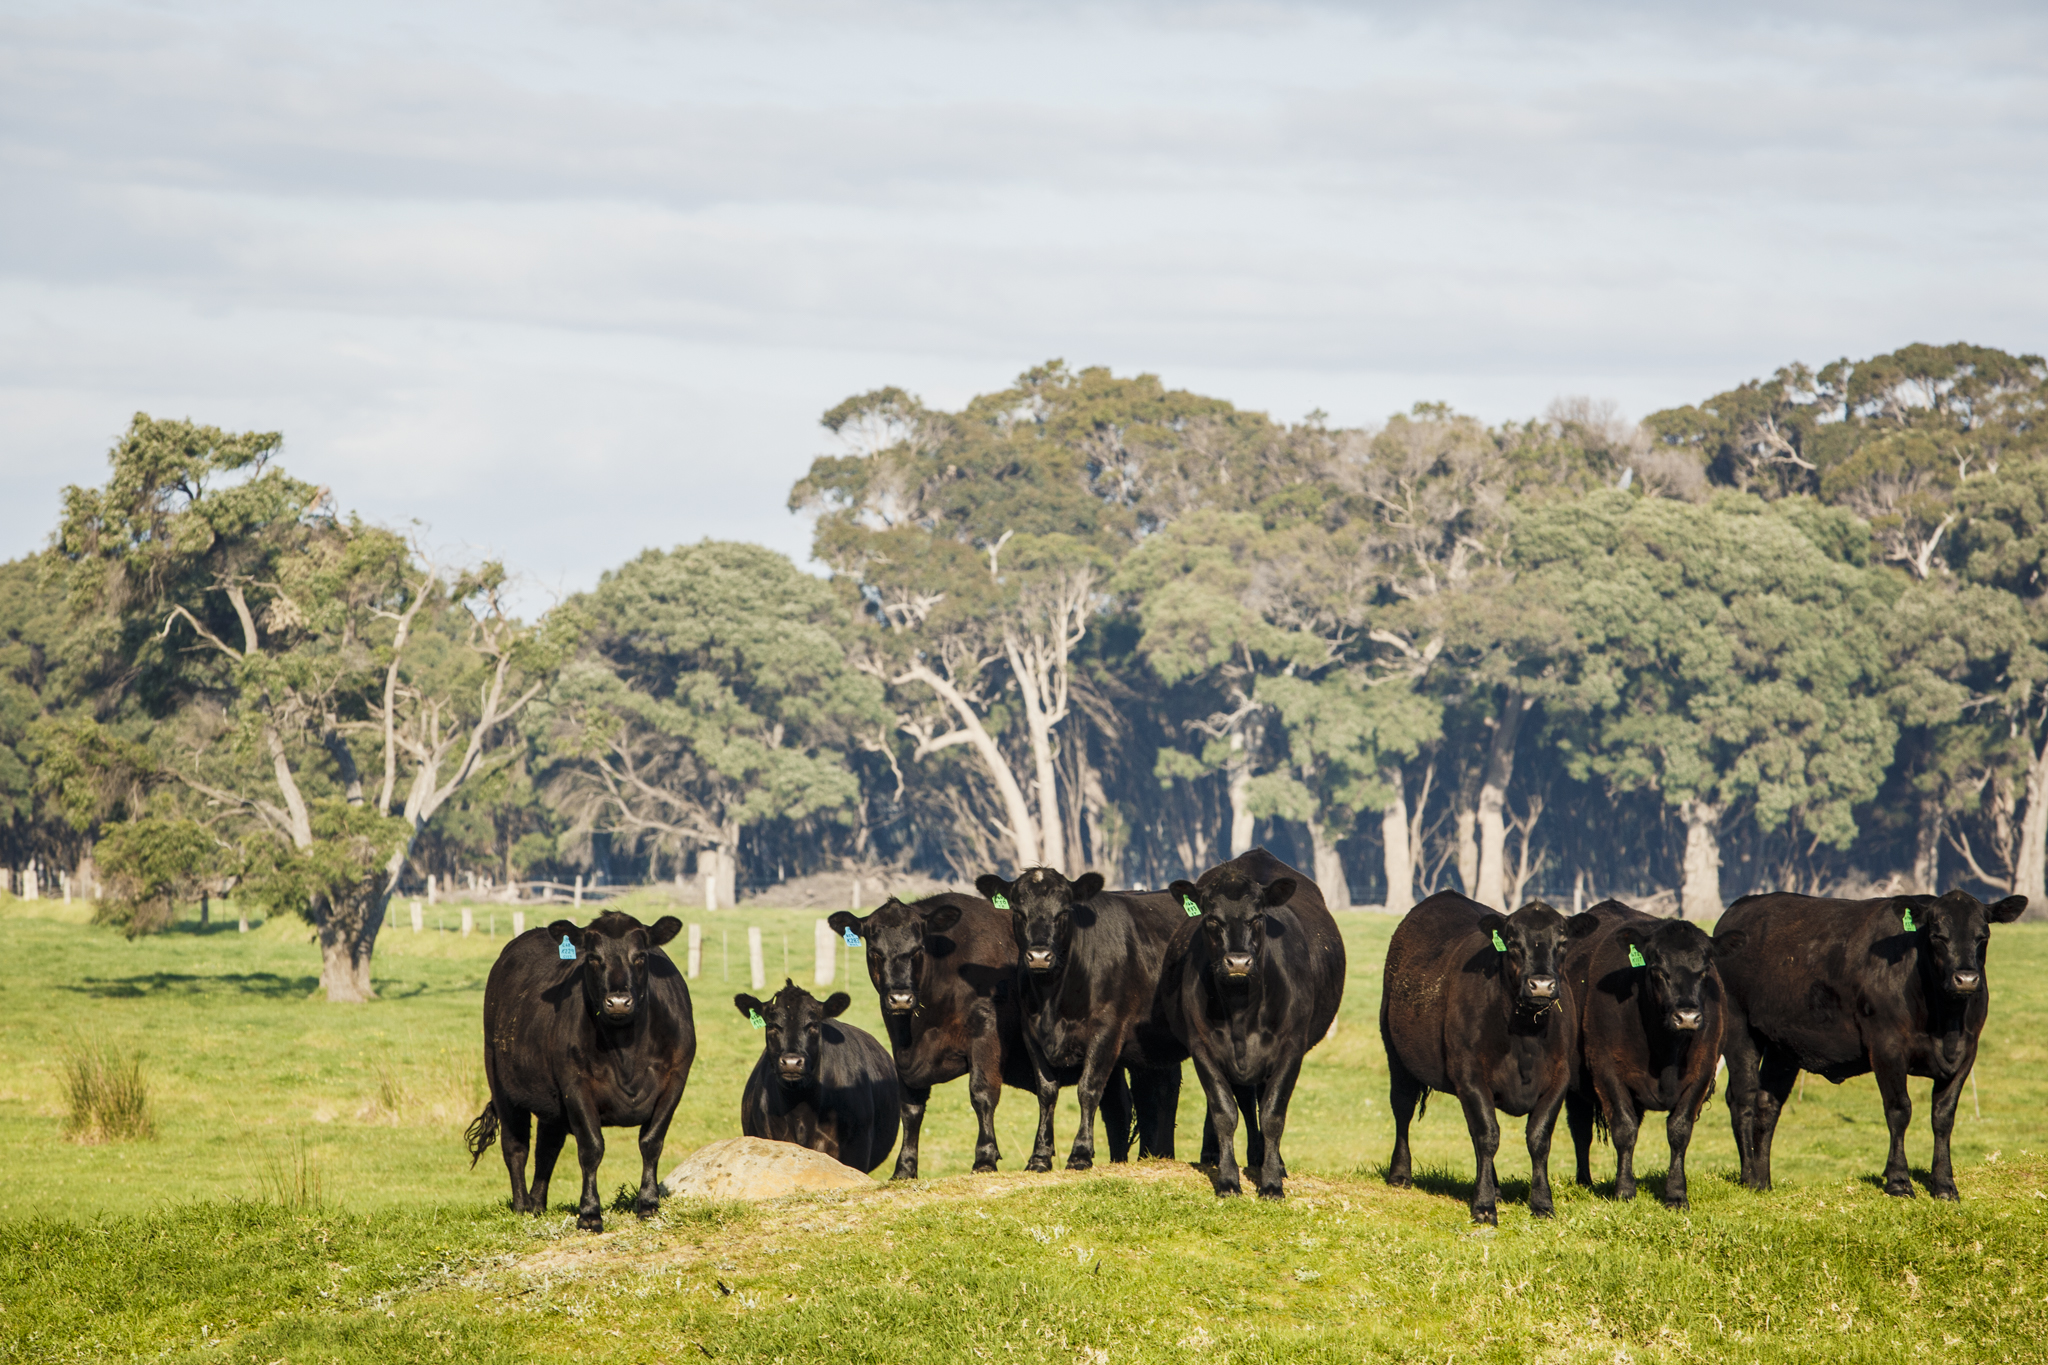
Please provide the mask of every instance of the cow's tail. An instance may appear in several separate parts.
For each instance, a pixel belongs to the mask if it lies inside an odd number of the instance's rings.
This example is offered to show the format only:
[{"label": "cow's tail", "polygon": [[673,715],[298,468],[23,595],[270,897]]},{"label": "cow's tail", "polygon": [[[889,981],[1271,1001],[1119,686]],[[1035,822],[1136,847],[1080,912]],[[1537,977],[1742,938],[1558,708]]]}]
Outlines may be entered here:
[{"label": "cow's tail", "polygon": [[490,1102],[465,1131],[465,1143],[472,1156],[472,1170],[486,1151],[498,1140],[499,1121],[494,1102]]},{"label": "cow's tail", "polygon": [[1431,1092],[1430,1087],[1422,1086],[1419,1090],[1417,1105],[1417,1119],[1426,1118],[1427,1105],[1429,1096]]}]

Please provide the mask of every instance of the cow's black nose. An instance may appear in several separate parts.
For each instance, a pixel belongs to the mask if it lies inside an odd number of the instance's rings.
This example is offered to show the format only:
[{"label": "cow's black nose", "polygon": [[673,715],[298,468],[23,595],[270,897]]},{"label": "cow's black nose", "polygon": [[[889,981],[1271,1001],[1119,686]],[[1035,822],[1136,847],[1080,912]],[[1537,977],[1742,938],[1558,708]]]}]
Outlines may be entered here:
[{"label": "cow's black nose", "polygon": [[1680,1009],[1673,1012],[1671,1023],[1673,1028],[1680,1031],[1693,1031],[1699,1029],[1702,1023],[1702,1011],[1695,1009]]},{"label": "cow's black nose", "polygon": [[633,998],[630,993],[612,993],[605,996],[604,1007],[608,1013],[618,1014],[631,1012],[633,1008]]},{"label": "cow's black nose", "polygon": [[803,1053],[784,1053],[778,1059],[779,1070],[786,1076],[799,1076],[803,1074],[807,1066],[807,1059]]},{"label": "cow's black nose", "polygon": [[1223,964],[1227,974],[1234,977],[1249,975],[1254,965],[1253,955],[1249,953],[1226,953],[1223,958]]},{"label": "cow's black nose", "polygon": [[1954,989],[1961,993],[1973,993],[1980,988],[1982,982],[1981,973],[1974,971],[1963,970],[1953,973],[1952,978]]},{"label": "cow's black nose", "polygon": [[884,997],[884,1007],[886,1011],[893,1013],[909,1012],[915,1007],[916,997],[914,991],[888,991]]},{"label": "cow's black nose", "polygon": [[1548,1000],[1557,997],[1558,989],[1556,978],[1549,976],[1532,976],[1526,979],[1525,991],[1532,998]]},{"label": "cow's black nose", "polygon": [[1038,971],[1051,969],[1054,961],[1054,952],[1048,948],[1030,948],[1024,952],[1024,963],[1028,969]]}]

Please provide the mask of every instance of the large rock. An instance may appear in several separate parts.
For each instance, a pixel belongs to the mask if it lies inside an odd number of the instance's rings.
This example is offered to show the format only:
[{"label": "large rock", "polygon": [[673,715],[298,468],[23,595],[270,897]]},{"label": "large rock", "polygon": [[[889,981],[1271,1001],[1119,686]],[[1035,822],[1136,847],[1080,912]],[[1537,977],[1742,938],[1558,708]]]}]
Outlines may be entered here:
[{"label": "large rock", "polygon": [[665,1195],[722,1201],[771,1199],[796,1193],[876,1187],[876,1182],[867,1175],[825,1155],[793,1144],[746,1137],[718,1140],[697,1150],[676,1166],[661,1184]]}]

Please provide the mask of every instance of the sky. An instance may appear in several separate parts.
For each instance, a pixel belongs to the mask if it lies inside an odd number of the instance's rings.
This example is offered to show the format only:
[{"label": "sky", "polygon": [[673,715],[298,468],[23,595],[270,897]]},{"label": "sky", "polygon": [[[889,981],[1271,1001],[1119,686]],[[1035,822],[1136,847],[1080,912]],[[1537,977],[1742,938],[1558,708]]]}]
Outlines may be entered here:
[{"label": "sky", "polygon": [[890,384],[951,408],[1049,358],[1160,378],[1292,421],[1315,409],[1360,426],[1432,400],[1499,422],[1536,415],[1560,394],[1612,399],[1632,416],[1705,397],[1781,366],[1961,339],[2023,353],[2048,347],[2048,7],[2026,5],[1109,3],[646,3],[112,3],[0,3],[0,556],[46,544],[64,484],[102,481],[107,450],[135,412],[285,434],[285,466],[452,562],[502,558],[537,610],[643,549],[714,537],[758,540],[805,559],[810,527],[786,508],[789,485],[835,443],[816,419],[842,397]]}]

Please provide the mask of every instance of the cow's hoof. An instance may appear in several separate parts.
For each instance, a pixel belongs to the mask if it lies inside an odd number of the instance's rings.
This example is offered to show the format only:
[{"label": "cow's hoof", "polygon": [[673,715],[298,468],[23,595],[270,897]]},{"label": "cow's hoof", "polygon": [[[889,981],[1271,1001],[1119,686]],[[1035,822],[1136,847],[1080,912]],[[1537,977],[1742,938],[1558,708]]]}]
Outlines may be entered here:
[{"label": "cow's hoof", "polygon": [[1066,1164],[1066,1169],[1073,1171],[1086,1171],[1091,1169],[1094,1163],[1092,1157],[1071,1156]]},{"label": "cow's hoof", "polygon": [[1027,1164],[1026,1171],[1040,1173],[1048,1172],[1052,1169],[1049,1157],[1034,1156]]},{"label": "cow's hoof", "polygon": [[1634,1184],[1630,1183],[1625,1185],[1617,1184],[1615,1195],[1616,1200],[1622,1202],[1630,1202],[1634,1200],[1637,1192]]},{"label": "cow's hoof", "polygon": [[1662,1201],[1665,1207],[1674,1211],[1685,1212],[1690,1210],[1689,1199],[1686,1194],[1680,1193],[1675,1196],[1667,1195]]},{"label": "cow's hoof", "polygon": [[1284,1199],[1284,1188],[1275,1184],[1275,1186],[1262,1186],[1258,1192],[1260,1200],[1279,1201]]},{"label": "cow's hoof", "polygon": [[633,1211],[636,1217],[644,1221],[653,1218],[658,1211],[658,1203],[654,1202],[643,1203],[636,1201]]},{"label": "cow's hoof", "polygon": [[1915,1197],[1915,1191],[1909,1178],[1901,1176],[1888,1179],[1884,1187],[1884,1192],[1889,1196],[1909,1199]]},{"label": "cow's hoof", "polygon": [[1236,1184],[1216,1184],[1214,1188],[1214,1192],[1218,1198],[1227,1198],[1240,1197],[1242,1193],[1241,1185]]},{"label": "cow's hoof", "polygon": [[978,1160],[972,1168],[974,1174],[993,1174],[998,1172],[999,1166],[995,1160]]},{"label": "cow's hoof", "polygon": [[601,1233],[604,1229],[602,1216],[597,1214],[579,1215],[577,1226],[581,1230],[593,1233]]},{"label": "cow's hoof", "polygon": [[906,1168],[899,1166],[892,1174],[891,1181],[914,1181],[918,1178],[916,1168]]},{"label": "cow's hoof", "polygon": [[1952,1202],[1960,1202],[1960,1196],[1957,1187],[1952,1184],[1938,1184],[1930,1187],[1930,1195],[1938,1200]]},{"label": "cow's hoof", "polygon": [[1474,1223],[1494,1226],[1498,1225],[1497,1207],[1488,1206],[1483,1208],[1474,1207],[1472,1211],[1472,1219]]},{"label": "cow's hoof", "polygon": [[1549,1202],[1539,1203],[1532,1202],[1530,1206],[1531,1216],[1538,1218],[1547,1219],[1554,1216],[1554,1208]]},{"label": "cow's hoof", "polygon": [[1391,1173],[1387,1178],[1388,1185],[1395,1188],[1408,1189],[1413,1187],[1412,1177],[1406,1174],[1395,1175]]}]

